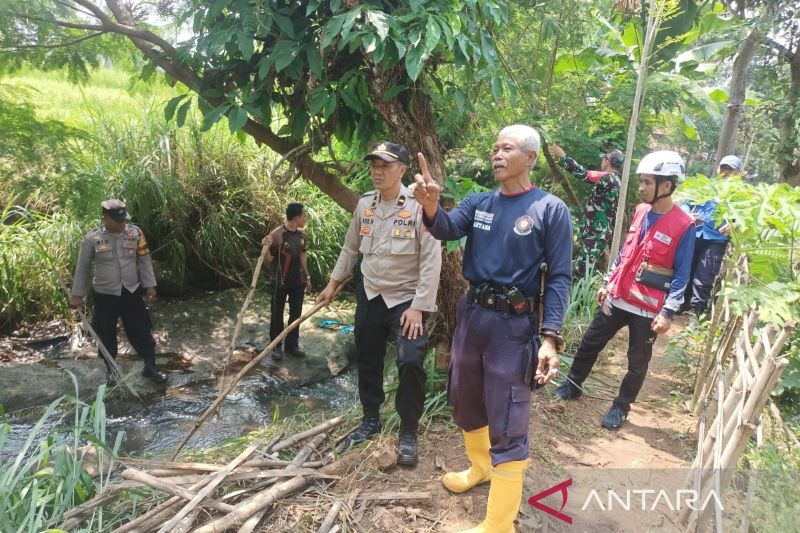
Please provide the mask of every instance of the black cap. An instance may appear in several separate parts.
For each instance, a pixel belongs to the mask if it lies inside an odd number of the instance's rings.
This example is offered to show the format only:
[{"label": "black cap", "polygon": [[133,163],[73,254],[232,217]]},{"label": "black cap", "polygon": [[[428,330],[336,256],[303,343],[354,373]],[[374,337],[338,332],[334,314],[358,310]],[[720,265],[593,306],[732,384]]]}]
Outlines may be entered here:
[{"label": "black cap", "polygon": [[129,218],[126,209],[126,205],[123,201],[116,199],[109,199],[101,203],[102,210],[103,214],[108,214],[110,218],[111,218],[117,222],[123,222]]},{"label": "black cap", "polygon": [[376,144],[371,153],[370,153],[363,158],[366,160],[377,158],[387,162],[394,162],[398,161],[406,164],[410,163],[408,151],[404,145],[385,141],[383,141]]}]

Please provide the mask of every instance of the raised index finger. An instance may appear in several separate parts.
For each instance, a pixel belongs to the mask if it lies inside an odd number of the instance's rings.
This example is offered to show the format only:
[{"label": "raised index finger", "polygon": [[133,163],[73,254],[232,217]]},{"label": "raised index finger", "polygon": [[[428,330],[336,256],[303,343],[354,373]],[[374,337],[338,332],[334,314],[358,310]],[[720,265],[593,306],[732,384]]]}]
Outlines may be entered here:
[{"label": "raised index finger", "polygon": [[423,154],[420,151],[418,154],[418,160],[420,168],[421,173],[426,183],[432,181],[432,178],[428,168],[426,160]]}]

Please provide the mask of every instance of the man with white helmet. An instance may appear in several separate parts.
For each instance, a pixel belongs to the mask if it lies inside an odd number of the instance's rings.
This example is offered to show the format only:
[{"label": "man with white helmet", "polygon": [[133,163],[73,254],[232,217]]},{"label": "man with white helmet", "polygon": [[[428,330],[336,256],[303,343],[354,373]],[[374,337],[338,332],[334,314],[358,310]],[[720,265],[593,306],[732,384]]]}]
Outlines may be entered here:
[{"label": "man with white helmet", "polygon": [[619,429],[626,420],[630,407],[643,385],[656,336],[667,331],[683,300],[688,280],[695,238],[693,218],[672,202],[671,196],[676,187],[677,179],[684,177],[685,165],[679,154],[671,151],[656,151],[645,156],[638,165],[639,191],[643,202],[637,206],[624,244],[596,296],[596,301],[600,306],[577,351],[567,379],[555,392],[561,399],[570,400],[582,395],[581,385],[589,374],[600,352],[622,327],[629,326],[628,369],[612,406],[601,422],[602,427],[613,430]]}]

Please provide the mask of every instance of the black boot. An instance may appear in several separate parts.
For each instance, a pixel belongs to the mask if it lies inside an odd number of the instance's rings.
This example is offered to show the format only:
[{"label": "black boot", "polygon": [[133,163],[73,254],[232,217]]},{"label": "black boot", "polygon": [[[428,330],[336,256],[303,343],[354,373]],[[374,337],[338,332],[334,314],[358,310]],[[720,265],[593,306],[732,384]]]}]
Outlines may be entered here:
[{"label": "black boot", "polygon": [[380,432],[381,428],[381,424],[379,416],[375,415],[365,415],[360,426],[349,435],[348,439],[351,444],[359,444],[363,442],[371,436]]},{"label": "black boot", "polygon": [[408,466],[416,466],[418,462],[417,431],[417,424],[409,425],[401,424],[399,436],[398,457],[397,461],[399,465]]},{"label": "black boot", "polygon": [[279,361],[283,359],[284,354],[281,346],[279,345],[272,350],[270,357],[273,361]]},{"label": "black boot", "polygon": [[155,358],[149,358],[145,360],[145,366],[142,372],[142,376],[147,378],[156,383],[165,383],[167,380],[167,376],[156,366],[155,362]]},{"label": "black boot", "polygon": [[289,346],[286,351],[290,356],[294,357],[301,358],[306,356],[306,353],[298,346]]}]

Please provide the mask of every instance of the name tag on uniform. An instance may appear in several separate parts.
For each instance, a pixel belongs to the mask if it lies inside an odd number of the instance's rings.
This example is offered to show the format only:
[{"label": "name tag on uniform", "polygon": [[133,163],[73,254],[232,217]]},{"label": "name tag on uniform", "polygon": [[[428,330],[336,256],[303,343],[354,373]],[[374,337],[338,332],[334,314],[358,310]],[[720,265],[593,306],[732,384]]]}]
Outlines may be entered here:
[{"label": "name tag on uniform", "polygon": [[670,245],[672,241],[671,237],[659,231],[656,231],[653,237],[656,240],[666,245]]}]

